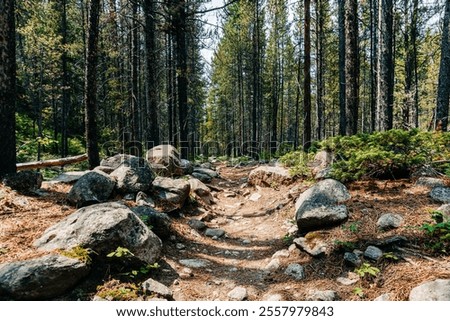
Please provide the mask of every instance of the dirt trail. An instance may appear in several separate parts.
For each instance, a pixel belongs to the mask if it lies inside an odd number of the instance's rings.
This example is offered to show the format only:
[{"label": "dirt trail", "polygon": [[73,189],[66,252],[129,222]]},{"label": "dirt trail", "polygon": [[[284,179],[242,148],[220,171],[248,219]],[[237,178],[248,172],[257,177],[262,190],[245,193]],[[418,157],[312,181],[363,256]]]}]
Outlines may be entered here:
[{"label": "dirt trail", "polygon": [[[411,289],[424,281],[450,277],[450,259],[446,256],[431,257],[426,251],[423,232],[417,228],[430,219],[430,211],[440,206],[429,198],[429,189],[415,186],[411,180],[383,181],[374,180],[358,182],[348,185],[352,198],[347,204],[350,214],[349,220],[341,226],[314,233],[313,237],[327,244],[327,255],[315,258],[291,245],[295,235],[288,234],[294,227],[294,198],[309,185],[299,180],[290,186],[255,187],[246,185],[247,177],[253,167],[227,167],[221,164],[216,164],[221,177],[210,183],[216,203],[210,206],[200,202],[183,208],[179,217],[173,218],[173,236],[163,244],[163,254],[159,267],[150,276],[169,287],[175,300],[229,300],[228,293],[237,287],[246,288],[246,300],[304,300],[317,298],[315,291],[334,291],[338,300],[373,300],[383,294],[389,294],[390,300],[407,300]],[[0,186],[0,264],[35,257],[42,254],[36,252],[31,244],[47,228],[77,210],[66,203],[66,194],[72,185],[66,184],[48,185],[44,194],[39,197],[20,196]],[[355,268],[346,266],[344,262],[344,249],[347,245],[363,251],[372,242],[395,235],[406,236],[409,240],[408,247],[409,253],[396,260],[386,259],[371,264],[381,271],[376,277],[358,279],[353,272]],[[121,278],[98,270],[96,277],[87,281],[62,300],[89,300],[95,297],[98,286]],[[404,223],[399,229],[380,233],[376,225],[378,218],[384,213],[395,213],[404,216]],[[191,227],[193,219],[200,220],[210,229],[222,229],[226,235],[216,238],[206,236],[204,231]],[[304,280],[297,280],[285,274],[286,267],[294,263],[302,265],[305,273]],[[207,264],[203,267],[188,267],[192,262]],[[144,280],[120,280],[124,283],[138,283]]]}]

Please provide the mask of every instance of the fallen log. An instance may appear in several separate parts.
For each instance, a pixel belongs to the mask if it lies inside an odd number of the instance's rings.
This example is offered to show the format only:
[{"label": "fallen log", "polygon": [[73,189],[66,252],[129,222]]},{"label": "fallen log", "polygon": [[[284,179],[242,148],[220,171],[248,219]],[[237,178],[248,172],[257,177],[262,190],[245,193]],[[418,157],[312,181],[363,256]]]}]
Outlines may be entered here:
[{"label": "fallen log", "polygon": [[88,159],[87,153],[82,155],[73,156],[59,159],[49,160],[36,161],[34,162],[20,163],[16,164],[17,170],[19,170],[17,171],[43,168],[57,166],[62,166],[70,164],[79,163]]}]

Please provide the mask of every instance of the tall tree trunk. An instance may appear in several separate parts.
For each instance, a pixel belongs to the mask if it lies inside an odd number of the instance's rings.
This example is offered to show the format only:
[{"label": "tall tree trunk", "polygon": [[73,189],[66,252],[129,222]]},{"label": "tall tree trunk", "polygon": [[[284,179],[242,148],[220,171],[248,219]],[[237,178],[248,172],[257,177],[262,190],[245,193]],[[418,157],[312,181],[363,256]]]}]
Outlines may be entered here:
[{"label": "tall tree trunk", "polygon": [[316,74],[317,90],[316,101],[316,105],[317,113],[316,111],[317,123],[317,139],[322,140],[325,135],[325,122],[324,111],[325,113],[324,98],[325,87],[324,78],[324,67],[325,61],[324,52],[324,40],[325,36],[324,31],[324,14],[325,16],[324,7],[324,0],[316,0],[316,52],[317,50],[316,59],[317,70]]},{"label": "tall tree trunk", "polygon": [[394,35],[393,26],[393,0],[380,0],[381,3],[378,9],[379,30],[378,39],[378,61],[377,65],[378,81],[377,91],[378,95],[377,103],[378,129],[382,131],[392,129],[393,125],[394,79],[394,71],[393,40]]},{"label": "tall tree trunk", "polygon": [[187,25],[187,5],[186,0],[178,0],[176,3],[176,8],[173,27],[175,31],[176,53],[177,74],[178,114],[179,119],[180,145],[180,153],[182,158],[187,158],[188,148],[187,144],[188,142],[188,125],[187,120],[188,108],[188,92],[187,47],[186,41]]},{"label": "tall tree trunk", "polygon": [[132,140],[136,142],[141,140],[140,119],[139,97],[138,88],[138,60],[139,54],[138,31],[138,6],[137,2],[132,1],[132,13],[131,36],[131,79],[130,106],[131,106],[131,128]]},{"label": "tall tree trunk", "polygon": [[68,43],[68,34],[67,11],[67,0],[62,0],[60,3],[62,11],[61,22],[61,37],[62,35],[61,43],[63,47],[61,56],[62,70],[62,98],[61,121],[61,157],[66,157],[68,153],[68,133],[67,122],[68,116],[70,109],[70,78],[68,66],[68,58],[67,51],[66,47]]},{"label": "tall tree trunk", "polygon": [[346,43],[345,20],[345,4],[346,0],[338,0],[338,14],[339,36],[339,112],[339,135],[346,135],[346,125],[347,121],[346,116],[346,77],[345,70],[346,60]]},{"label": "tall tree trunk", "polygon": [[97,72],[98,50],[99,23],[100,5],[100,0],[91,0],[89,14],[88,37],[87,44],[85,80],[85,112],[86,140],[88,159],[90,168],[92,169],[99,165],[100,161],[98,142],[98,132],[96,115],[97,111]]},{"label": "tall tree trunk", "polygon": [[303,147],[306,152],[311,146],[312,135],[311,114],[311,28],[310,24],[311,20],[310,0],[304,0],[304,10],[305,18],[304,29],[305,43],[304,54],[305,58],[304,63],[304,119],[303,144]]},{"label": "tall tree trunk", "polygon": [[417,127],[418,118],[417,117],[418,102],[416,98],[418,94],[418,88],[416,87],[417,57],[417,38],[418,0],[413,0],[413,7],[411,10],[410,1],[408,0],[404,0],[405,22],[404,42],[406,50],[405,73],[405,95],[402,113],[402,124],[405,129],[412,127]]},{"label": "tall tree trunk", "polygon": [[2,0],[0,8],[0,100],[0,169],[0,178],[6,174],[16,172],[16,148],[15,127],[16,79],[16,55],[15,12],[15,0]]},{"label": "tall tree trunk", "polygon": [[371,83],[370,100],[370,114],[371,118],[370,127],[370,131],[372,132],[376,130],[377,122],[376,124],[377,114],[377,74],[376,70],[377,62],[377,49],[378,21],[377,17],[378,9],[378,0],[370,0],[370,41],[371,45],[370,56],[370,79]]},{"label": "tall tree trunk", "polygon": [[359,63],[358,40],[358,7],[357,0],[345,0],[345,42],[346,46],[345,61],[345,87],[345,97],[346,104],[345,112],[346,118],[345,135],[353,135],[357,133],[358,129],[359,94]]},{"label": "tall tree trunk", "polygon": [[[156,46],[157,44],[155,15],[156,15],[155,8],[156,4],[154,0],[145,0],[143,3],[143,9],[145,20],[145,34],[146,58],[147,84],[147,106],[149,122],[149,126],[147,139],[155,146],[160,144],[159,126],[158,117],[158,91],[159,87],[158,66],[159,59]],[[171,59],[170,55],[168,59]]]},{"label": "tall tree trunk", "polygon": [[444,23],[441,44],[441,56],[438,85],[437,102],[435,126],[437,130],[447,131],[448,124],[450,89],[450,1],[446,1],[444,19]]},{"label": "tall tree trunk", "polygon": [[252,57],[253,79],[253,85],[252,92],[253,90],[252,109],[252,150],[253,152],[257,151],[258,147],[257,145],[259,128],[258,127],[258,107],[260,107],[260,103],[259,99],[261,96],[259,92],[261,79],[260,53],[260,12],[259,14],[260,6],[260,1],[256,0],[254,10],[254,25],[252,37]]}]

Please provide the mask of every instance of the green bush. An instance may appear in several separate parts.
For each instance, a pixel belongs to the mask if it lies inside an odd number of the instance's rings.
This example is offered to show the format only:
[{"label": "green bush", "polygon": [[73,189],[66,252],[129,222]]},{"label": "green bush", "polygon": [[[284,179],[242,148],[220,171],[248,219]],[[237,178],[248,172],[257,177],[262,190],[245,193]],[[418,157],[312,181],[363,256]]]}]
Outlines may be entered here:
[{"label": "green bush", "polygon": [[427,164],[434,164],[436,169],[442,171],[450,171],[447,163],[441,161],[450,159],[450,134],[438,132],[424,132],[417,130],[406,131],[402,130],[392,130],[384,132],[376,132],[372,134],[362,134],[344,137],[340,136],[321,141],[321,148],[333,152],[335,156],[335,161],[332,166],[332,176],[337,179],[343,181],[357,180],[363,178],[396,178],[409,177],[412,172]]},{"label": "green bush", "polygon": [[314,155],[311,153],[309,154],[302,151],[296,151],[285,154],[278,160],[285,166],[290,168],[290,172],[292,176],[307,177],[307,178],[311,176],[311,170],[308,166],[308,163],[313,159]]}]

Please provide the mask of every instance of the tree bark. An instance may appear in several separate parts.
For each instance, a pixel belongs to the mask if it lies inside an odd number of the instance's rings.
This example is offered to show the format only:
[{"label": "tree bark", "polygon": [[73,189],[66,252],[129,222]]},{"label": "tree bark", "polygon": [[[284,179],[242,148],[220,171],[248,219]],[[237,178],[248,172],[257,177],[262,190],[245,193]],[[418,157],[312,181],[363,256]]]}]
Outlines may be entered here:
[{"label": "tree bark", "polygon": [[339,112],[339,135],[346,135],[346,125],[347,121],[346,116],[346,80],[345,75],[346,44],[345,21],[345,0],[338,0],[338,14],[339,36]]},{"label": "tree bark", "polygon": [[444,23],[441,44],[441,56],[438,85],[437,102],[435,125],[435,129],[438,130],[447,131],[448,124],[450,89],[450,2],[446,0],[444,19]]},{"label": "tree bark", "polygon": [[158,113],[158,89],[159,89],[158,65],[159,59],[156,46],[157,41],[156,34],[155,5],[156,5],[154,0],[143,0],[143,9],[145,20],[145,35],[146,57],[147,85],[147,106],[149,122],[149,128],[147,130],[147,139],[155,146],[160,144]]},{"label": "tree bark", "polygon": [[311,114],[311,28],[310,24],[311,20],[310,0],[304,0],[304,6],[305,22],[304,26],[305,46],[304,75],[304,120],[303,143],[303,147],[306,152],[311,146],[312,135]]},{"label": "tree bark", "polygon": [[378,9],[378,18],[379,22],[378,35],[378,58],[377,69],[378,83],[377,94],[378,92],[377,104],[378,130],[385,131],[393,128],[393,123],[394,81],[394,68],[393,45],[393,39],[394,35],[393,26],[393,0],[380,0],[381,3]]},{"label": "tree bark", "polygon": [[16,153],[15,122],[16,84],[16,51],[15,46],[16,42],[15,25],[15,0],[6,0],[1,1],[0,12],[0,129],[0,178],[7,174],[16,172]]},{"label": "tree bark", "polygon": [[99,20],[100,8],[100,0],[91,0],[89,14],[87,53],[86,54],[85,91],[85,112],[86,140],[88,159],[90,168],[92,169],[99,165],[100,161],[98,142],[98,132],[96,115],[97,111],[97,73],[98,51]]},{"label": "tree bark", "polygon": [[346,118],[345,135],[353,135],[357,133],[358,129],[359,96],[359,63],[358,40],[358,7],[357,0],[345,0],[345,42],[346,46],[345,59],[345,112]]},{"label": "tree bark", "polygon": [[56,166],[62,166],[70,164],[79,163],[88,159],[87,153],[82,155],[74,156],[60,159],[48,160],[32,162],[24,163],[18,163],[17,166],[17,170],[26,170],[44,168]]}]

